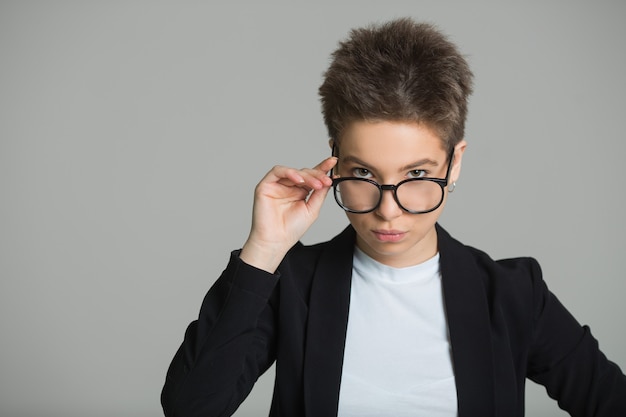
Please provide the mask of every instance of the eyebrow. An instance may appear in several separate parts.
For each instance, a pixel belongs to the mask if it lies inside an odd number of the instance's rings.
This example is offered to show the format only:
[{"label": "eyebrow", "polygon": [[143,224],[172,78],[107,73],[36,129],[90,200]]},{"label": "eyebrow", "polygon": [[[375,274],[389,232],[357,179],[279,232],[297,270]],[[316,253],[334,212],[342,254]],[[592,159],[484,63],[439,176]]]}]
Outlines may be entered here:
[{"label": "eyebrow", "polygon": [[[436,167],[440,164],[438,162],[428,158],[424,158],[411,163],[406,165],[400,168],[399,171],[404,171],[414,169],[420,167],[427,166]],[[356,157],[350,155],[343,158],[342,162],[347,163],[353,163],[364,166],[366,168],[376,170],[372,166]]]}]

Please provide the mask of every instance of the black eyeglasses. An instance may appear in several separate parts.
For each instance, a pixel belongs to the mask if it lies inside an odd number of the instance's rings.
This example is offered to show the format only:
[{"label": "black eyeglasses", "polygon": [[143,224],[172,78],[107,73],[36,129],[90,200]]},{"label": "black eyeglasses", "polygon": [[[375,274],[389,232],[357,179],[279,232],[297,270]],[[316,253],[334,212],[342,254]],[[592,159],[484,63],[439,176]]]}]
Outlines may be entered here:
[{"label": "black eyeglasses", "polygon": [[440,207],[443,202],[454,154],[454,148],[448,156],[448,166],[445,178],[412,178],[404,180],[395,185],[389,184],[380,184],[368,178],[352,177],[333,178],[334,197],[339,206],[347,212],[362,214],[372,212],[380,206],[384,191],[392,191],[395,200],[399,207],[409,213],[416,214],[430,213]]}]

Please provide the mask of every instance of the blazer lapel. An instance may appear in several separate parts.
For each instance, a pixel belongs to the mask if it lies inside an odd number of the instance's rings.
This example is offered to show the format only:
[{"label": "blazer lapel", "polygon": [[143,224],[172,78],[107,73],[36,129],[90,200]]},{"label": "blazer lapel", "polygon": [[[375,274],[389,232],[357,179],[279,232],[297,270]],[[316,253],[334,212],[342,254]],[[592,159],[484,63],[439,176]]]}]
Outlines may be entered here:
[{"label": "blazer lapel", "polygon": [[349,303],[352,269],[352,260],[355,237],[354,229],[348,227],[329,244],[321,254],[311,288],[304,363],[304,399],[306,416],[333,416],[337,414],[342,367],[349,308]]},{"label": "blazer lapel", "polygon": [[450,336],[458,400],[459,417],[480,416],[494,416],[494,369],[490,325],[490,315],[486,292],[485,284],[471,255],[463,245],[450,237],[447,232],[437,225],[441,272],[445,306]]}]

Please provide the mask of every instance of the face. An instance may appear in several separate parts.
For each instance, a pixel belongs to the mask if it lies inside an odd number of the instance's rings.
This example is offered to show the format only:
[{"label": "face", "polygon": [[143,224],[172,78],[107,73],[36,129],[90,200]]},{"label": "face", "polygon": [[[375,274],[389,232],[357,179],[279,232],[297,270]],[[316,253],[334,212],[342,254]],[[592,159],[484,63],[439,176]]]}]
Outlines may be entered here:
[{"label": "face", "polygon": [[[351,124],[344,130],[338,150],[339,161],[336,173],[342,177],[360,177],[369,178],[380,184],[396,184],[408,178],[424,177],[445,178],[448,169],[447,152],[435,131],[423,125],[410,122],[376,122],[358,121]],[[397,267],[404,267],[418,264],[434,256],[437,251],[437,240],[435,224],[445,205],[448,192],[446,187],[443,204],[433,212],[422,214],[411,214],[400,208],[394,199],[392,191],[384,191],[381,203],[374,211],[364,214],[346,213],[357,234],[357,246],[372,258],[386,265]],[[454,156],[449,178],[449,183],[456,181],[459,177],[462,156],[467,144],[462,140],[455,148]]]}]

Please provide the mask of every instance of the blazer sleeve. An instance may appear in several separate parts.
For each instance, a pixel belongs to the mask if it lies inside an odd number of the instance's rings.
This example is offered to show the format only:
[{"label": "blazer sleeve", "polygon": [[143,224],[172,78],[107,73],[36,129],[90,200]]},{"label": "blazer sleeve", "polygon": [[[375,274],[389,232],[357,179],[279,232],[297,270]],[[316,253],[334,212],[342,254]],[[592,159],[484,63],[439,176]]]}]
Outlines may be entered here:
[{"label": "blazer sleeve", "polygon": [[533,285],[534,333],[529,359],[528,378],[544,386],[549,396],[557,400],[560,407],[576,417],[607,417],[626,416],[626,377],[615,363],[609,361],[599,349],[598,343],[587,326],[581,326],[548,289],[541,276],[539,265],[533,259],[532,272]]},{"label": "blazer sleeve", "polygon": [[271,299],[279,277],[245,264],[234,251],[231,255],[229,264],[204,298],[198,318],[188,326],[182,344],[176,353],[169,367],[161,396],[161,402],[166,417],[228,416],[233,413],[249,393],[259,376],[268,369],[275,357],[275,340],[274,312]]}]

